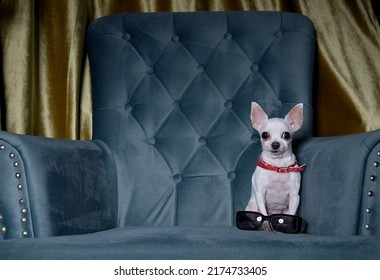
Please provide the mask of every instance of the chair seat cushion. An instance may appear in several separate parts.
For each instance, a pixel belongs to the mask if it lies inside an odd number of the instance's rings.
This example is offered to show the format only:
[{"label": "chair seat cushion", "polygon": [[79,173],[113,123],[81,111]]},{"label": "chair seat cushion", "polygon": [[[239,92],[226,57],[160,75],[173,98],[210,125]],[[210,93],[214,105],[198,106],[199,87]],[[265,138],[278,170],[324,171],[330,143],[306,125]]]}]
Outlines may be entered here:
[{"label": "chair seat cushion", "polygon": [[380,238],[372,236],[352,236],[344,237],[322,236],[303,234],[281,234],[270,232],[258,232],[242,231],[232,227],[139,227],[118,228],[90,234],[82,235],[27,239],[19,239],[7,240],[0,243],[0,259],[380,259]]}]

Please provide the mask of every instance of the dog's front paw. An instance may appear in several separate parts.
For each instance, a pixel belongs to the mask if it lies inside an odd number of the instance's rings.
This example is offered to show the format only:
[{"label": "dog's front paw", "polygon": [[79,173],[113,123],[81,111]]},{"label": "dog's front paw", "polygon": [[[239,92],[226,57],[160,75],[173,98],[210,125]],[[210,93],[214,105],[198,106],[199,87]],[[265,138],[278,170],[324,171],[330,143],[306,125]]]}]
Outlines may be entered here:
[{"label": "dog's front paw", "polygon": [[288,211],[285,211],[281,214],[294,215],[296,214],[295,211],[292,211],[286,210]]},{"label": "dog's front paw", "polygon": [[258,212],[259,209],[255,201],[249,201],[248,205],[246,206],[245,211],[249,211]]}]

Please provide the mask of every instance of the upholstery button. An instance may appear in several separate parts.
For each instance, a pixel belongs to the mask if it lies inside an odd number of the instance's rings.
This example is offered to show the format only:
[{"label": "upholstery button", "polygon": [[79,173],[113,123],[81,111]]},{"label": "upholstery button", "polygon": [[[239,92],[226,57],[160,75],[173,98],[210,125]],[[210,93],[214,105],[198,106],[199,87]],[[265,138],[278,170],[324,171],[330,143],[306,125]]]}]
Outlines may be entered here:
[{"label": "upholstery button", "polygon": [[157,142],[156,141],[155,137],[149,137],[148,139],[147,137],[147,142],[152,145],[153,145]]},{"label": "upholstery button", "polygon": [[235,179],[236,175],[234,171],[230,171],[229,173],[228,171],[227,177],[231,180]]},{"label": "upholstery button", "polygon": [[177,175],[174,175],[173,179],[175,183],[177,183],[181,182],[182,178],[183,177],[179,174],[175,174]]},{"label": "upholstery button", "polygon": [[253,64],[251,67],[251,71],[255,72],[259,70],[259,66],[257,64]]},{"label": "upholstery button", "polygon": [[374,162],[374,166],[377,167],[379,167],[380,163],[379,165],[379,162],[375,161],[377,162]]},{"label": "upholstery button", "polygon": [[15,154],[14,153],[10,153],[9,156],[10,159],[14,159],[15,158]]},{"label": "upholstery button", "polygon": [[4,216],[0,215],[0,221],[3,221],[3,217]]},{"label": "upholstery button", "polygon": [[22,190],[23,188],[24,187],[20,184],[18,184],[17,187],[18,190]]},{"label": "upholstery button", "polygon": [[0,231],[3,235],[7,230],[6,227],[2,226],[1,228],[0,226]]},{"label": "upholstery button", "polygon": [[376,176],[375,175],[371,175],[370,178],[371,181],[375,181],[376,180]]},{"label": "upholstery button", "polygon": [[149,76],[150,75],[154,74],[154,69],[151,67],[147,67],[146,72]]},{"label": "upholstery button", "polygon": [[371,208],[367,208],[366,211],[366,213],[370,214],[372,210]]},{"label": "upholstery button", "polygon": [[5,150],[5,146],[4,145],[0,145],[0,151],[1,151]]},{"label": "upholstery button", "polygon": [[278,30],[274,33],[276,37],[281,37],[282,35],[282,31],[280,30]]},{"label": "upholstery button", "polygon": [[15,176],[18,180],[19,179],[21,178],[21,173],[16,173]]},{"label": "upholstery button", "polygon": [[179,109],[180,105],[179,101],[173,101],[171,105],[171,107],[174,111],[175,110]]},{"label": "upholstery button", "polygon": [[225,33],[224,38],[227,40],[231,40],[232,38],[232,34],[230,32],[226,32],[228,33]]},{"label": "upholstery button", "polygon": [[14,162],[14,167],[19,167],[19,163],[18,162]]},{"label": "upholstery button", "polygon": [[24,205],[25,203],[25,201],[22,197],[19,201],[20,206],[21,205]]},{"label": "upholstery button", "polygon": [[374,195],[373,192],[374,191],[368,191],[368,196],[371,197]]},{"label": "upholstery button", "polygon": [[129,113],[131,112],[133,108],[132,105],[128,104],[125,106],[125,111]]},{"label": "upholstery button", "polygon": [[201,64],[199,64],[196,69],[197,69],[198,72],[203,72],[204,70],[204,66]]},{"label": "upholstery button", "polygon": [[20,213],[24,215],[27,214],[27,210],[24,208],[23,209],[22,208],[20,212],[22,212]]},{"label": "upholstery button", "polygon": [[227,102],[226,100],[224,104],[225,108],[230,109],[232,108],[233,104],[231,100],[227,100]]},{"label": "upholstery button", "polygon": [[27,231],[23,231],[22,234],[23,237],[27,237],[28,236],[28,232]]},{"label": "upholstery button", "polygon": [[124,33],[123,35],[123,39],[126,40],[130,40],[131,36],[130,33]]},{"label": "upholstery button", "polygon": [[173,36],[172,34],[171,41],[174,42],[178,42],[179,40],[179,36],[175,34]]},{"label": "upholstery button", "polygon": [[371,227],[370,224],[366,224],[365,227],[366,230],[370,230]]},{"label": "upholstery button", "polygon": [[27,218],[23,217],[22,217],[20,221],[21,221],[21,223],[25,224],[27,222]]},{"label": "upholstery button", "polygon": [[380,157],[380,151],[377,152],[378,157]]},{"label": "upholstery button", "polygon": [[198,140],[199,143],[203,145],[207,143],[207,141],[205,137],[200,137]]}]

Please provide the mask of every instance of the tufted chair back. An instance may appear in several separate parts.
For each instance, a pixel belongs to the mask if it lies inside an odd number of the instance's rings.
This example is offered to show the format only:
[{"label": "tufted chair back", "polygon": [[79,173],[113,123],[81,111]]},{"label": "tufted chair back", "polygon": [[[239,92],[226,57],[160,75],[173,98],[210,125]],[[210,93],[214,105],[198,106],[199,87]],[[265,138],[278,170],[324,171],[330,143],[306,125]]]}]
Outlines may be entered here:
[{"label": "tufted chair back", "polygon": [[296,14],[273,12],[197,12],[193,13],[128,13],[101,18],[90,25],[88,36],[88,44],[93,90],[94,129],[93,138],[107,144],[114,153],[118,177],[118,226],[137,225],[165,226],[170,225],[227,226],[234,225],[235,211],[244,209],[250,197],[251,179],[261,148],[259,135],[252,127],[250,121],[250,107],[252,101],[259,102],[270,117],[283,117],[296,103],[304,102],[304,127],[295,135],[298,140],[312,135],[312,83],[315,37],[313,25],[307,18]]}]

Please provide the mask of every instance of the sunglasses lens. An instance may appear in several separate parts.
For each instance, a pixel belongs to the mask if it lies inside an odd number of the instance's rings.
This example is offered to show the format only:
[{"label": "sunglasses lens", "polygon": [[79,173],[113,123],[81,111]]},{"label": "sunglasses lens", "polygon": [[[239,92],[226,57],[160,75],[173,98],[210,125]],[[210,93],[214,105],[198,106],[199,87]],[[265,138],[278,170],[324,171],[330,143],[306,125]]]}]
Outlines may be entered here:
[{"label": "sunglasses lens", "polygon": [[250,212],[238,212],[237,215],[236,224],[239,229],[246,230],[260,230],[263,222],[263,217],[260,213]]},{"label": "sunglasses lens", "polygon": [[302,226],[302,220],[298,217],[294,216],[280,215],[273,215],[271,218],[271,223],[273,230],[278,232],[285,233],[297,233],[301,232]]}]

